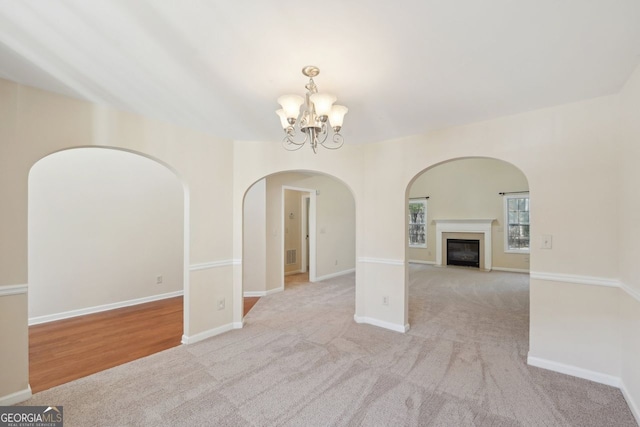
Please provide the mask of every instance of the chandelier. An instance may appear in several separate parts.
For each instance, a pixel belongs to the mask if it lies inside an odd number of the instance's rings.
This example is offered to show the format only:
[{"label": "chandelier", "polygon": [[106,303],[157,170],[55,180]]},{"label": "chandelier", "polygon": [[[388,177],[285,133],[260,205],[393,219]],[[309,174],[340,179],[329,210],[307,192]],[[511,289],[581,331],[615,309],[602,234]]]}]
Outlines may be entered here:
[{"label": "chandelier", "polygon": [[[277,102],[283,107],[275,112],[280,118],[285,135],[283,142],[283,147],[291,152],[299,149],[308,141],[314,153],[316,153],[318,144],[328,149],[339,149],[343,144],[343,138],[340,132],[343,122],[344,116],[348,111],[347,107],[333,104],[337,99],[334,95],[323,93],[318,93],[316,84],[313,79],[319,74],[319,68],[315,66],[307,66],[302,69],[302,73],[309,78],[309,82],[304,86],[307,90],[305,98],[297,95],[284,95],[278,98]],[[296,141],[296,125],[304,137],[301,141]],[[333,131],[332,137],[328,141],[329,125]]]}]

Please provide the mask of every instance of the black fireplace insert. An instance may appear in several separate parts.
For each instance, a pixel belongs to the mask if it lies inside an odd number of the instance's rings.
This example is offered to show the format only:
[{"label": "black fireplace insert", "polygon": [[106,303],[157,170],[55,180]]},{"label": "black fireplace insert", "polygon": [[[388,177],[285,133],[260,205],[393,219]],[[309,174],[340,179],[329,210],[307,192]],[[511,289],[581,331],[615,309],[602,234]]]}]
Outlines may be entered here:
[{"label": "black fireplace insert", "polygon": [[447,265],[463,266],[467,266],[479,268],[480,266],[480,240],[452,239],[447,239]]}]

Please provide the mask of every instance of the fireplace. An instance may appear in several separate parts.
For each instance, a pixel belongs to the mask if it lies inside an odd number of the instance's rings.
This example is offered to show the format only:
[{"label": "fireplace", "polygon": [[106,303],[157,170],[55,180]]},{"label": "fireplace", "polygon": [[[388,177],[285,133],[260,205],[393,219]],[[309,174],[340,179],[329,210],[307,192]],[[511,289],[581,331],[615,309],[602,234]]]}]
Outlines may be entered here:
[{"label": "fireplace", "polygon": [[446,251],[447,255],[447,265],[463,266],[467,266],[479,268],[480,266],[480,240],[458,239],[447,239]]},{"label": "fireplace", "polygon": [[442,266],[449,264],[447,261],[447,240],[454,239],[478,240],[480,248],[478,266],[481,271],[491,271],[492,267],[492,224],[495,219],[434,219],[436,226],[436,265]]}]

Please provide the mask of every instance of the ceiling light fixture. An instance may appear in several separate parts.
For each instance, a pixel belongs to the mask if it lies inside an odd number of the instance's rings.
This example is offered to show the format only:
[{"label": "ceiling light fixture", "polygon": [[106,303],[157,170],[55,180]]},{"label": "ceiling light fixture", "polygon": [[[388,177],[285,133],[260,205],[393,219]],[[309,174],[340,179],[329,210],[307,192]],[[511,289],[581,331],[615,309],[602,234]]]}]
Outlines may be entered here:
[{"label": "ceiling light fixture", "polygon": [[[283,142],[284,148],[290,151],[299,150],[308,140],[314,153],[316,153],[318,144],[328,149],[337,149],[342,147],[344,141],[340,131],[342,127],[344,116],[348,111],[347,107],[333,104],[337,99],[334,95],[323,93],[318,93],[316,84],[313,79],[319,74],[319,68],[315,66],[307,66],[302,69],[302,73],[309,78],[309,82],[304,86],[307,90],[305,98],[297,95],[284,95],[278,98],[277,102],[283,107],[275,112],[280,118],[285,135]],[[296,132],[296,123],[301,132],[305,134],[304,139],[299,142],[295,142]],[[333,130],[333,137],[327,142],[329,131],[327,121]]]}]

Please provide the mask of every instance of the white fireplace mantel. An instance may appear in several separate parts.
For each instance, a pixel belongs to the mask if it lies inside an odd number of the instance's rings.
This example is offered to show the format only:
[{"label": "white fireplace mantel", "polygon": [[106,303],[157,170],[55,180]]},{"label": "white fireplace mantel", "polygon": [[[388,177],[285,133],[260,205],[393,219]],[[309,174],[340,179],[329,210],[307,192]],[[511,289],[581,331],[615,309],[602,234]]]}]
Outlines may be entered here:
[{"label": "white fireplace mantel", "polygon": [[491,228],[492,222],[496,219],[441,219],[433,221],[436,223],[436,264],[442,266],[443,260],[443,233],[479,233],[484,235],[484,262],[483,269],[489,272],[492,268],[492,247]]}]

